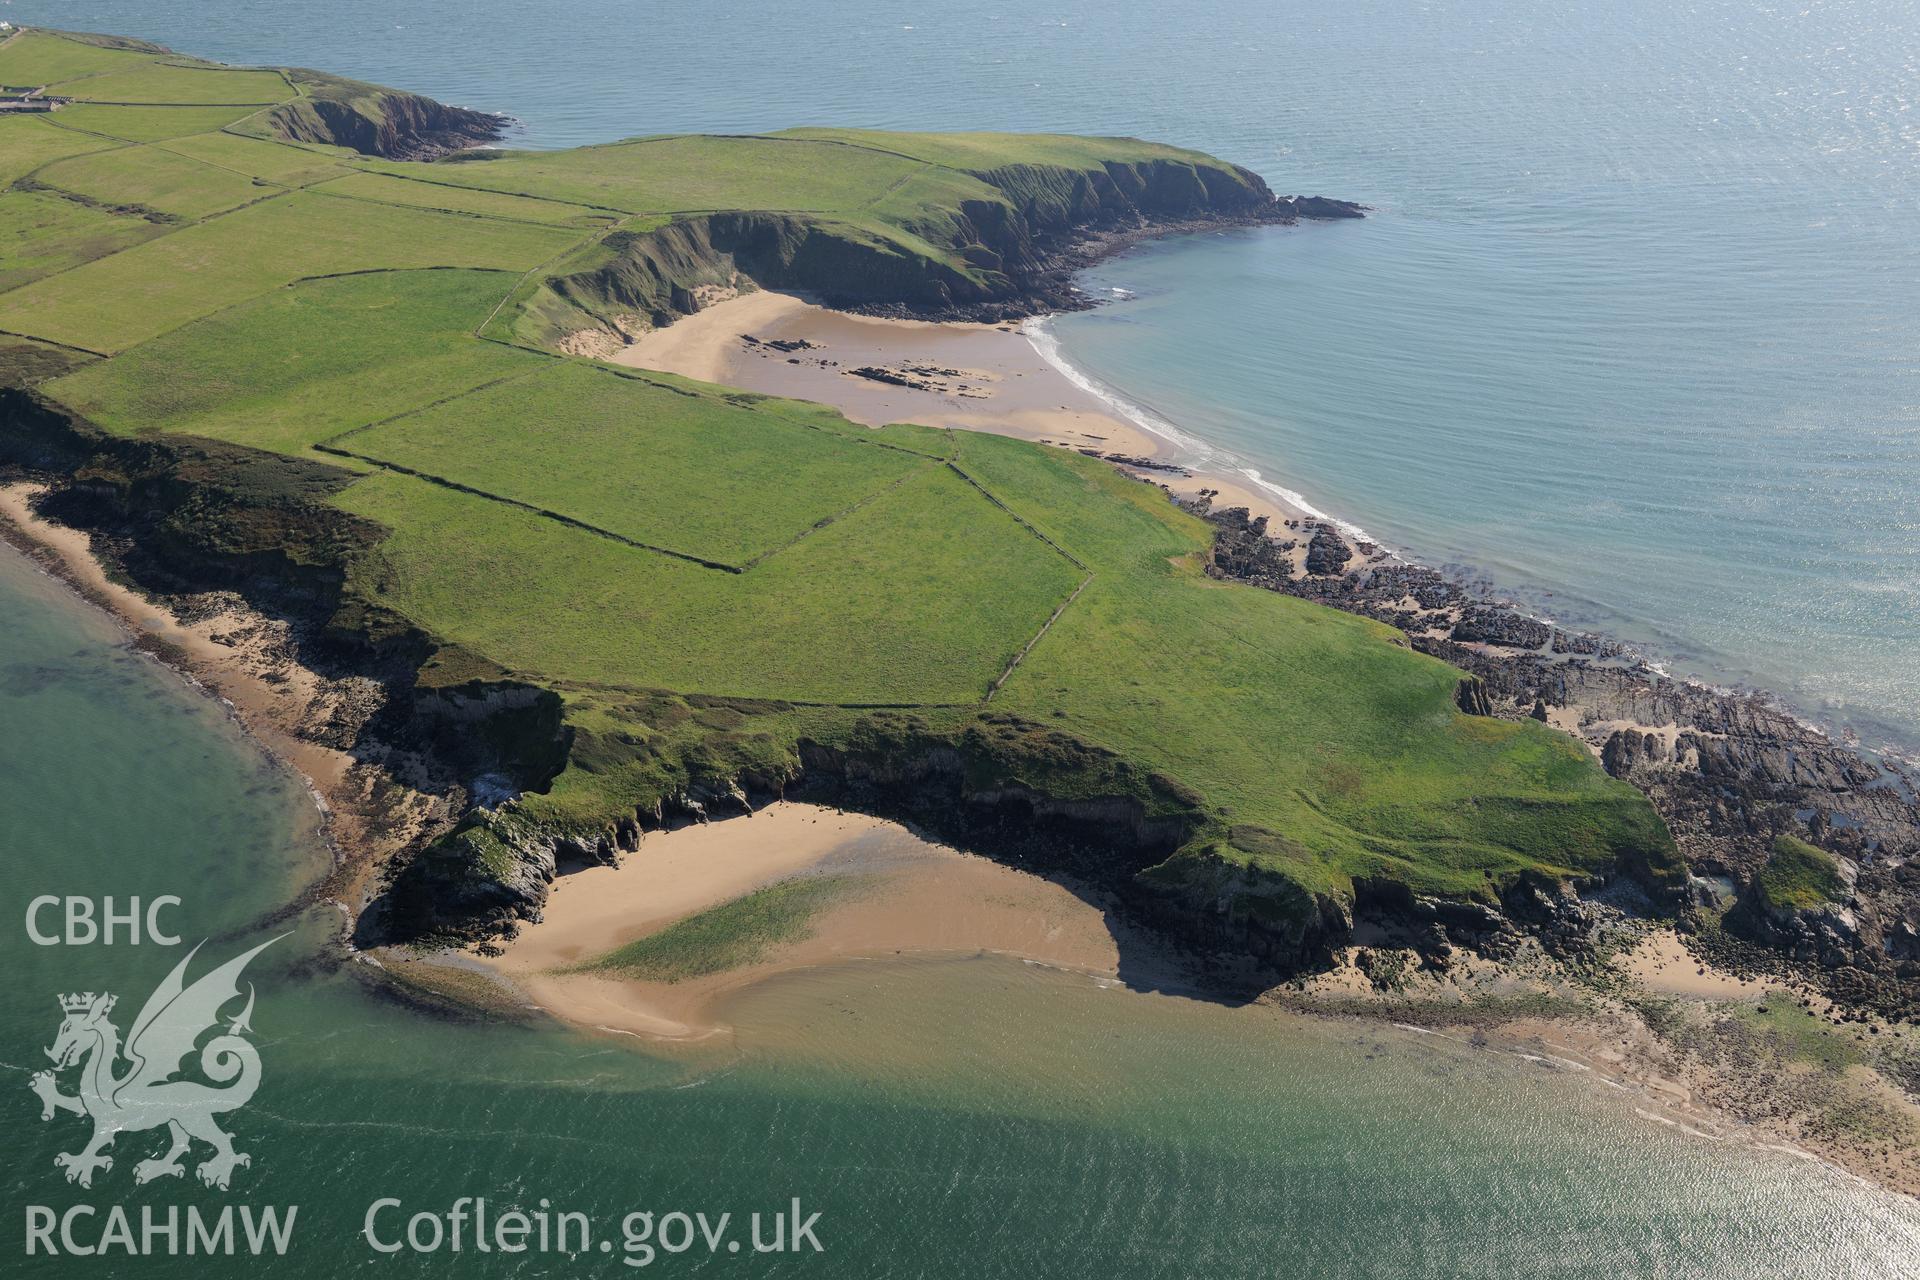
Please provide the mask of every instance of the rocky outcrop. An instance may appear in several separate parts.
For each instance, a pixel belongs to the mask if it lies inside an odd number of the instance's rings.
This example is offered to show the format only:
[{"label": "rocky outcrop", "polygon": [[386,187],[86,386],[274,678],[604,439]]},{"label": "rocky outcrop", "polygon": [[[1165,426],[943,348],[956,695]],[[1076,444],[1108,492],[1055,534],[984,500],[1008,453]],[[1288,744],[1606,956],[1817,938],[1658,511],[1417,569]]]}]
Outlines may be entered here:
[{"label": "rocky outcrop", "polygon": [[1306,573],[1317,575],[1338,575],[1352,558],[1352,552],[1343,538],[1330,526],[1320,526],[1309,540],[1305,562]]},{"label": "rocky outcrop", "polygon": [[399,160],[426,160],[497,141],[504,135],[509,119],[500,115],[445,105],[423,96],[293,68],[287,74],[304,90],[303,97],[269,110],[252,124],[281,140],[346,147],[364,154]]},{"label": "rocky outcrop", "polygon": [[[1403,630],[1412,646],[1468,672],[1456,699],[1462,711],[1571,726],[1609,774],[1635,785],[1653,802],[1695,877],[1725,877],[1747,887],[1747,903],[1783,834],[1802,840],[1838,858],[1853,873],[1844,900],[1781,912],[1743,907],[1728,920],[1794,962],[1818,968],[1830,991],[1885,1012],[1920,1010],[1920,805],[1914,783],[1892,763],[1868,758],[1800,721],[1763,696],[1726,691],[1668,677],[1605,637],[1569,632],[1524,614],[1440,572],[1375,553],[1358,564],[1329,553],[1310,561],[1305,576],[1284,567],[1293,542],[1255,531],[1243,508],[1216,512],[1203,500],[1188,505],[1214,522],[1217,536],[1207,571],[1374,618]],[[1309,547],[1341,537],[1329,524],[1311,528]]]},{"label": "rocky outcrop", "polygon": [[1147,913],[1163,928],[1178,934],[1212,957],[1253,971],[1250,975],[1289,974],[1329,965],[1333,952],[1351,939],[1354,921],[1353,902],[1342,895],[1312,890],[1277,869],[1250,862],[1227,846],[1235,842],[1209,841],[1186,850],[1145,872],[1139,879],[1154,896],[1145,903]]}]

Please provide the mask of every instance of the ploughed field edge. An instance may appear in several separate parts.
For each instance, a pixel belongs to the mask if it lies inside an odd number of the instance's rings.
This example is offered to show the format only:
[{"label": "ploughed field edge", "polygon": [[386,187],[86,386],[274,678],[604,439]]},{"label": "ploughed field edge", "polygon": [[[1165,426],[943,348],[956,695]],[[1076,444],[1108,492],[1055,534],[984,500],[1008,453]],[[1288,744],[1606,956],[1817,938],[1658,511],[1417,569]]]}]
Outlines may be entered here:
[{"label": "ploughed field edge", "polygon": [[[501,119],[307,71],[223,69],[133,41],[32,32],[0,46],[0,83],[28,76],[49,108],[6,212],[51,232],[44,271],[0,284],[0,469],[44,483],[40,514],[84,530],[117,575],[188,614],[224,597],[274,621],[324,692],[295,731],[349,758],[360,783],[429,798],[399,849],[343,848],[358,943],[484,941],[537,917],[565,864],[619,859],[652,828],[749,812],[769,797],[809,798],[909,821],[969,848],[1109,893],[1237,990],[1326,965],[1371,920],[1442,968],[1456,945],[1498,956],[1530,939],[1576,957],[1590,942],[1589,890],[1605,885],[1762,963],[1801,966],[1847,1003],[1904,1017],[1920,970],[1920,898],[1906,865],[1920,838],[1911,788],[1763,704],[1664,680],[1593,638],[1561,634],[1323,530],[1273,531],[1239,513],[1180,509],[1104,461],[1015,441],[899,425],[869,432],[817,407],[595,363],[642,333],[743,289],[784,288],[863,312],[996,321],[1083,304],[1071,273],[1142,235],[1363,214],[1346,201],[1275,197],[1258,175],[1200,154],[1127,139],[802,130],[751,138],[655,138],[554,153],[460,150],[499,138]],[[862,629],[837,617],[858,603],[833,574],[878,565],[860,590],[914,591]],[[614,579],[633,583],[634,628],[575,603]],[[818,669],[751,648],[776,623],[818,648]],[[601,472],[665,477],[644,507],[594,487]],[[199,276],[173,268],[211,241],[245,265]],[[316,366],[242,359],[247,343],[321,350]],[[895,624],[906,628],[865,666],[840,652]],[[175,179],[217,156],[228,191]],[[139,287],[147,309],[101,309],[107,287]],[[639,455],[603,423],[647,423],[649,452]],[[725,466],[699,458],[701,433],[726,432]],[[673,665],[679,647],[711,659],[687,672]],[[362,397],[388,416],[345,417]]]}]

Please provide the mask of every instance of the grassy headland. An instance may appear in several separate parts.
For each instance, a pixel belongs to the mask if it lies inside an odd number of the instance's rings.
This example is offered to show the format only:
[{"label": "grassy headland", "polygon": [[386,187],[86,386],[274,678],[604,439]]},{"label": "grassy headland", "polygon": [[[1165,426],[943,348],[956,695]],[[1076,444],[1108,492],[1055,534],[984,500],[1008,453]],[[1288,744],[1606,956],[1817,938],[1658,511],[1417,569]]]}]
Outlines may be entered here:
[{"label": "grassy headland", "polygon": [[504,771],[529,790],[501,811],[476,810],[399,878],[395,916],[434,926],[503,920],[538,905],[557,849],[610,851],[646,822],[806,780],[857,804],[974,832],[991,852],[1050,832],[1092,869],[1200,935],[1293,964],[1339,939],[1363,894],[1419,894],[1491,904],[1519,885],[1630,872],[1664,893],[1681,875],[1672,840],[1645,800],[1548,727],[1467,715],[1455,703],[1459,674],[1374,622],[1203,575],[1211,528],[1101,461],[1012,440],[904,424],[872,431],[816,406],[602,365],[586,357],[733,289],[803,287],[837,302],[1001,315],[1048,305],[1059,246],[1088,231],[1289,217],[1254,174],[1194,152],[1126,139],[797,130],[765,137],[658,137],[561,152],[487,152],[405,161],[489,127],[418,98],[304,72],[226,70],[151,49],[34,31],[0,48],[0,79],[74,100],[50,115],[0,117],[0,236],[31,247],[0,284],[0,370],[40,391],[5,396],[0,455],[69,476],[68,509],[132,528],[175,581],[232,584],[323,618],[330,644],[380,664],[396,716],[470,774]]}]

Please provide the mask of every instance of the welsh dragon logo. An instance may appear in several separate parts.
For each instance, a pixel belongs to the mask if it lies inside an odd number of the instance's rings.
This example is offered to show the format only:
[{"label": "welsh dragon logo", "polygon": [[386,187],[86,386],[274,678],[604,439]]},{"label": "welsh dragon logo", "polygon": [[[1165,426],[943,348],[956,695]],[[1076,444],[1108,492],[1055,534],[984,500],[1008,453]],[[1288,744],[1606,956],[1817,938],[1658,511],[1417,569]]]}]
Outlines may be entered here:
[{"label": "welsh dragon logo", "polygon": [[[198,1050],[199,1071],[213,1084],[176,1078],[205,1032],[218,1027],[220,1011],[240,995],[238,979],[245,966],[276,937],[186,985],[185,974],[199,946],[189,952],[150,996],[133,1023],[124,1045],[110,1017],[118,998],[108,993],[60,996],[64,1018],[53,1046],[46,1051],[55,1069],[34,1074],[29,1085],[42,1101],[43,1122],[63,1111],[93,1119],[93,1138],[82,1150],[54,1157],[69,1181],[90,1188],[95,1171],[111,1170],[113,1159],[104,1153],[118,1135],[166,1126],[171,1142],[164,1154],[138,1162],[133,1171],[136,1184],[185,1173],[182,1161],[196,1138],[214,1148],[212,1156],[195,1169],[205,1185],[227,1189],[235,1167],[250,1165],[250,1155],[235,1150],[232,1139],[214,1119],[247,1104],[259,1086],[261,1067],[258,1051],[245,1039],[255,999],[249,983],[244,1008]],[[81,1063],[78,1094],[60,1093],[56,1075]]]}]

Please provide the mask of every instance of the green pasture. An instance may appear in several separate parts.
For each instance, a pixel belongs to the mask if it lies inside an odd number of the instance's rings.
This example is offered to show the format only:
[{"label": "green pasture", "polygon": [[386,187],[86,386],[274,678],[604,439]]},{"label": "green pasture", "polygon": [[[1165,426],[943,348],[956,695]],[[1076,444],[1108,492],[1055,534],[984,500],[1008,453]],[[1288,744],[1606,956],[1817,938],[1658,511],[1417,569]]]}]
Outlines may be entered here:
[{"label": "green pasture", "polygon": [[385,572],[362,587],[373,599],[416,620],[431,633],[520,672],[553,682],[839,703],[977,703],[1002,668],[1076,585],[1080,573],[940,464],[931,464],[905,482],[741,574],[730,573],[632,547],[501,503],[393,473],[369,475],[341,494],[337,504],[394,530],[384,546]]},{"label": "green pasture", "polygon": [[[9,289],[117,252],[162,234],[167,228],[136,215],[121,215],[66,198],[54,192],[13,190],[0,195],[0,290]],[[23,317],[19,327],[31,327],[31,320]]]},{"label": "green pasture", "polygon": [[115,145],[111,140],[56,126],[47,115],[0,115],[0,189],[54,161]]},{"label": "green pasture", "polygon": [[210,316],[51,384],[49,391],[102,427],[123,434],[162,430],[211,437],[279,452],[298,453],[320,440],[463,393],[477,385],[553,362],[537,355],[471,339],[471,332],[517,278],[511,272],[429,269],[415,272],[377,272],[301,282]]},{"label": "green pasture", "polygon": [[305,277],[361,271],[439,267],[530,268],[570,242],[571,232],[295,193],[265,200],[228,215],[183,229],[136,250],[117,254],[54,278],[0,296],[0,327],[107,354],[120,351],[193,320]]},{"label": "green pasture", "polygon": [[38,182],[107,205],[135,205],[188,219],[197,219],[226,211],[274,193],[278,188],[264,186],[253,179],[153,145],[98,151],[45,166],[35,177]]},{"label": "green pasture", "polygon": [[574,362],[554,362],[551,366],[376,426],[333,442],[357,456],[405,467],[563,515],[630,540],[735,567],[767,554],[932,463],[928,458],[855,437],[817,432],[715,394]]}]

